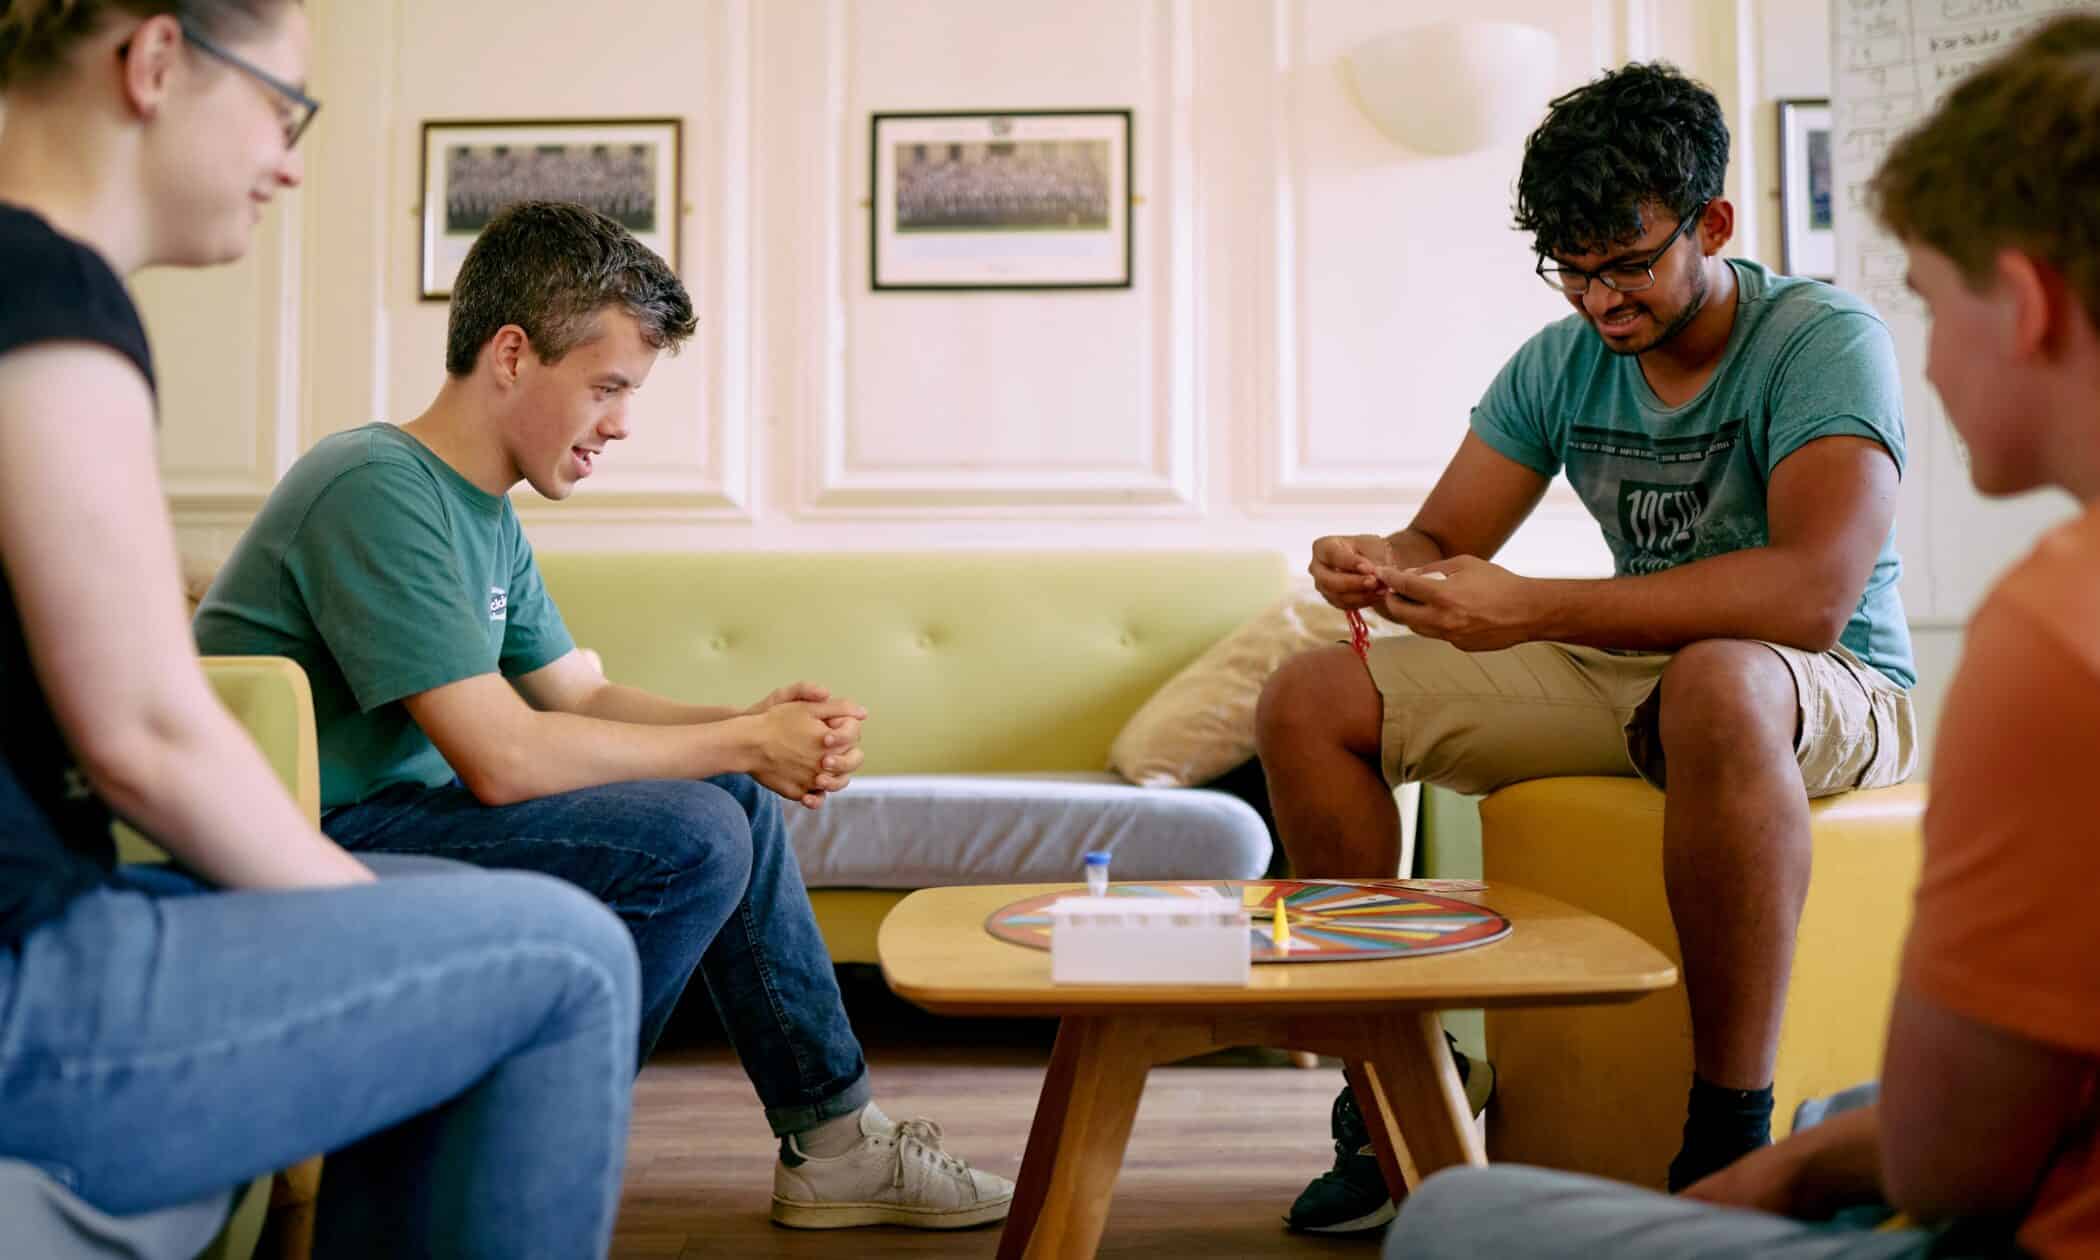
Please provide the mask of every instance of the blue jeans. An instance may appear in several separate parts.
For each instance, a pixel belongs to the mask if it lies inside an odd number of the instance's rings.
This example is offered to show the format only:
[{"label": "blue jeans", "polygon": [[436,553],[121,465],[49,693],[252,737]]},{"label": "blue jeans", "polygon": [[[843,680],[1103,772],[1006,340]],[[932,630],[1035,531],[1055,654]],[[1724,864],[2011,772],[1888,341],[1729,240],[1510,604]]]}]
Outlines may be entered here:
[{"label": "blue jeans", "polygon": [[218,891],[167,867],[129,867],[0,954],[0,1156],[35,1164],[97,1209],[123,1216],[196,1200],[327,1151],[318,1218],[320,1257],[605,1255],[616,1211],[629,1107],[637,981],[631,946],[610,915],[558,882],[524,874],[495,876],[429,861],[382,860],[378,884],[290,892]]},{"label": "blue jeans", "polygon": [[439,855],[488,867],[534,870],[572,882],[601,899],[627,924],[640,958],[642,1013],[638,1061],[646,1059],[696,968],[777,1135],[796,1133],[862,1107],[870,1093],[862,1051],[846,1017],[827,949],[819,933],[775,796],[746,775],[727,775],[703,781],[653,780],[609,784],[500,807],[484,806],[457,782],[440,788],[400,785],[326,815],[323,829],[351,851]]}]

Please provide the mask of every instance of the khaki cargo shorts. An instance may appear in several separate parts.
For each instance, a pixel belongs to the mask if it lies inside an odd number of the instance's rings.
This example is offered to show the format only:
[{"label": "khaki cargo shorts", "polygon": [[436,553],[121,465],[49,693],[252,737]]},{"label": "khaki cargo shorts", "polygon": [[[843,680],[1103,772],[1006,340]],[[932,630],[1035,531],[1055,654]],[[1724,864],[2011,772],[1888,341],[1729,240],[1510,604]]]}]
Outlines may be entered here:
[{"label": "khaki cargo shorts", "polygon": [[[1485,794],[1514,782],[1545,777],[1637,775],[1660,789],[1667,781],[1658,725],[1661,678],[1672,654],[1616,651],[1546,642],[1528,643],[1502,651],[1467,653],[1437,639],[1400,635],[1374,639],[1369,648],[1369,670],[1384,702],[1381,765],[1388,783],[1427,782],[1468,794]],[[1795,682],[1797,701],[1796,755],[1811,798],[1903,782],[1916,768],[1917,742],[1911,696],[1841,645],[1821,654],[1765,643],[1785,663]]]}]

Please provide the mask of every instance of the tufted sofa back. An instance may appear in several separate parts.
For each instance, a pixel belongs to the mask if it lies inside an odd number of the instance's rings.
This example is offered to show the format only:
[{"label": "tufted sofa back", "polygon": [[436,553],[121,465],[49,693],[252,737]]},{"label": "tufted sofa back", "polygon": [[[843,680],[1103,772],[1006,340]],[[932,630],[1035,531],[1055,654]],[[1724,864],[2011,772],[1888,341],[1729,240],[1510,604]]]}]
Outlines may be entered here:
[{"label": "tufted sofa back", "polygon": [[872,715],[864,735],[868,774],[1101,770],[1122,723],[1174,672],[1284,593],[1286,565],[1276,551],[1199,551],[791,553],[779,552],[541,554],[541,571],[578,644],[599,651],[611,678],[690,701],[744,705],[784,682],[808,678],[867,705]]}]

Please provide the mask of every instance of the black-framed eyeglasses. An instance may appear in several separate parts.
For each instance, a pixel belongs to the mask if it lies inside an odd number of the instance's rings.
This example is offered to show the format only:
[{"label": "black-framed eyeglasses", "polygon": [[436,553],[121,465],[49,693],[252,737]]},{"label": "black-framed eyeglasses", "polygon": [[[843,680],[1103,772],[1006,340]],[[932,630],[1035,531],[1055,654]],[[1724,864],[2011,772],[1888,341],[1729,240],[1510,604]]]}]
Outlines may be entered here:
[{"label": "black-framed eyeglasses", "polygon": [[[294,147],[310,125],[321,106],[320,102],[303,91],[207,38],[188,22],[179,22],[185,40],[203,52],[243,73],[270,90],[283,103],[280,111],[287,149]],[[120,58],[128,54],[130,40],[117,48]]]},{"label": "black-framed eyeglasses", "polygon": [[1587,293],[1592,278],[1617,292],[1633,292],[1651,287],[1656,283],[1653,268],[1688,228],[1701,220],[1708,203],[1701,203],[1693,212],[1684,217],[1665,241],[1645,258],[1621,260],[1593,272],[1541,258],[1534,270],[1547,284],[1566,296],[1579,297]]}]

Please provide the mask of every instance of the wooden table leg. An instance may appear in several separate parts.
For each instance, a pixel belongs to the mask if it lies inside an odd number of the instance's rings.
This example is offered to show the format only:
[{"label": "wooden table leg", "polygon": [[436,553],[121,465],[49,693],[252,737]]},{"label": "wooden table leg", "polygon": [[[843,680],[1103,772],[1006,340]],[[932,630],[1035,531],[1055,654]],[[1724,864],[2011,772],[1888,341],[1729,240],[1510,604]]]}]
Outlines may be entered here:
[{"label": "wooden table leg", "polygon": [[1396,1205],[1404,1202],[1411,1185],[1419,1180],[1411,1161],[1404,1136],[1377,1081],[1365,1062],[1349,1062],[1344,1070],[1349,1085],[1356,1098],[1391,1199]]},{"label": "wooden table leg", "polygon": [[1049,1179],[1049,1170],[1056,1161],[1074,1082],[1083,1037],[1076,1017],[1061,1020],[1032,1122],[1011,1208],[1002,1229],[998,1260],[1013,1260],[1022,1254],[1040,1212]]},{"label": "wooden table leg", "polygon": [[1084,1260],[1095,1254],[1144,1084],[1157,1047],[1143,1019],[1120,1017],[1067,1017],[1062,1021],[1034,1119],[1012,1207],[999,1241],[998,1260]]},{"label": "wooden table leg", "polygon": [[[1455,1065],[1446,1048],[1441,1019],[1435,1012],[1382,1016],[1370,1021],[1365,1067],[1375,1083],[1381,1119],[1399,1128],[1416,1182],[1444,1168],[1459,1165],[1483,1166],[1487,1163]],[[1366,1104],[1367,1120],[1371,1101],[1359,1093],[1359,1102]]]}]

